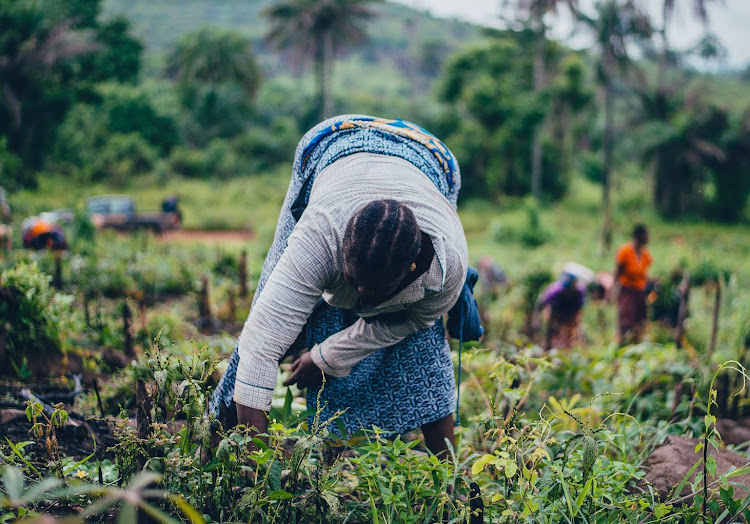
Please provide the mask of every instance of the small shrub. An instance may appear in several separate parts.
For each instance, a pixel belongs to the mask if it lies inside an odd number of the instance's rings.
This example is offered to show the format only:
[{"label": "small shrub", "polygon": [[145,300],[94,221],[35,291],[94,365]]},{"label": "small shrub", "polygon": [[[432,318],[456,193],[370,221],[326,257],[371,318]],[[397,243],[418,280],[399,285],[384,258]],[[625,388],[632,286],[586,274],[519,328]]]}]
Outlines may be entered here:
[{"label": "small shrub", "polygon": [[173,148],[169,158],[169,164],[172,171],[185,177],[192,178],[201,178],[205,176],[207,171],[207,161],[205,151],[181,146]]},{"label": "small shrub", "polygon": [[141,136],[135,133],[128,134],[114,134],[110,137],[97,157],[92,167],[92,181],[106,180],[115,185],[124,185],[132,176],[145,173],[151,170],[154,166],[157,156],[155,149],[148,144]]},{"label": "small shrub", "polygon": [[0,369],[7,373],[14,371],[23,378],[29,378],[32,372],[26,368],[27,364],[43,364],[37,360],[44,360],[45,355],[61,354],[61,342],[57,324],[60,320],[59,313],[54,304],[55,292],[50,286],[51,277],[41,272],[35,263],[29,264],[21,263],[14,268],[4,271],[0,276],[0,318],[4,320],[0,324]]},{"label": "small shrub", "polygon": [[236,151],[248,168],[251,174],[268,171],[280,164],[289,161],[293,156],[296,145],[299,138],[299,132],[294,121],[289,118],[276,118],[268,128],[258,126],[234,139],[232,143]]}]

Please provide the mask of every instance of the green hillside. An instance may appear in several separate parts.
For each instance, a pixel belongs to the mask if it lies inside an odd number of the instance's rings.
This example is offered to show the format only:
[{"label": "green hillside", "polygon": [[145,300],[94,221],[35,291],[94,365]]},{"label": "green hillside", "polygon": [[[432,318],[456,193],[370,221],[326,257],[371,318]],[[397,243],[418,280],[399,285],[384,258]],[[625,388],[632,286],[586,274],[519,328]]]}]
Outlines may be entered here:
[{"label": "green hillside", "polygon": [[[164,0],[157,2],[142,0],[105,0],[104,5],[104,16],[124,15],[131,20],[135,34],[146,44],[149,63],[164,52],[183,35],[206,26],[237,30],[252,40],[267,72],[277,70],[281,65],[278,55],[271,53],[263,43],[267,22],[261,12],[273,2],[269,0]],[[436,18],[425,12],[420,12],[399,4],[386,3],[373,7],[378,17],[369,25],[370,41],[352,52],[361,60],[393,66],[398,71],[434,76],[438,73],[440,62],[458,49],[482,39],[481,28],[465,22]]]}]

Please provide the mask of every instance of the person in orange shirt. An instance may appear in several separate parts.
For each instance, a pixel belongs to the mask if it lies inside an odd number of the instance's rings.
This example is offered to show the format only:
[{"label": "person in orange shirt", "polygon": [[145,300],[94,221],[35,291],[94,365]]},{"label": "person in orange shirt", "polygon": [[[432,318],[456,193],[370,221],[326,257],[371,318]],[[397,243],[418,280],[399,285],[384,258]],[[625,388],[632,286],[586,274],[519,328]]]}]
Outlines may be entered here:
[{"label": "person in orange shirt", "polygon": [[647,273],[653,259],[646,246],[650,237],[644,224],[637,224],[633,230],[633,241],[620,246],[616,255],[616,270],[615,277],[620,289],[618,297],[618,331],[617,338],[618,344],[622,345],[628,335],[632,341],[636,343],[640,341],[647,318],[647,305],[646,301],[648,280]]}]

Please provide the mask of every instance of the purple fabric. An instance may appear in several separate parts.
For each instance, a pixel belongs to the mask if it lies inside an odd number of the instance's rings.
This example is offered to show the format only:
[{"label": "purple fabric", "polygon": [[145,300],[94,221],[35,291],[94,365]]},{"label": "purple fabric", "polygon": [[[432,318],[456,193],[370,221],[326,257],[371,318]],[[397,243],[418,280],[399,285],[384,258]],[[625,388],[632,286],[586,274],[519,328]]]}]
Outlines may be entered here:
[{"label": "purple fabric", "polygon": [[586,288],[578,283],[574,289],[567,288],[559,281],[555,281],[545,289],[540,298],[540,307],[550,306],[554,316],[569,317],[575,316],[584,305],[586,293]]}]

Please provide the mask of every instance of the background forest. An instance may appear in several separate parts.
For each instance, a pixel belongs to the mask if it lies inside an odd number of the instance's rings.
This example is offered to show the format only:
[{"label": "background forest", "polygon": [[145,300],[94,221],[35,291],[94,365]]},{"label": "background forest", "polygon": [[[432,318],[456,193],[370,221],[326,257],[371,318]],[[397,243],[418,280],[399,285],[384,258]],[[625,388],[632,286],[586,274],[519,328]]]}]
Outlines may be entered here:
[{"label": "background forest", "polygon": [[[677,7],[703,24],[713,0],[660,0],[656,19],[636,0],[600,0],[584,11],[576,0],[507,0],[505,29],[482,27],[377,0],[0,0],[0,180],[11,214],[4,217],[0,190],[0,217],[12,230],[14,249],[0,248],[0,523],[32,518],[137,522],[472,522],[738,522],[750,520],[750,393],[745,387],[750,347],[750,70],[718,72],[726,53],[719,34],[708,33],[688,48],[674,48],[668,28]],[[206,416],[207,402],[242,329],[288,183],[295,148],[303,133],[322,118],[347,112],[411,119],[444,140],[460,162],[463,183],[459,207],[472,263],[488,254],[508,279],[492,289],[478,289],[487,335],[453,356],[457,375],[462,374],[457,450],[448,462],[427,455],[418,434],[386,439],[380,428],[335,439],[336,420],[323,421],[306,411],[303,392],[277,386],[268,443],[250,453],[246,431],[220,427]],[[569,351],[545,351],[533,321],[535,300],[568,261],[579,262],[600,273],[614,270],[614,247],[627,240],[636,221],[648,224],[656,287],[650,306],[651,325],[642,344],[615,344],[616,311],[609,301],[586,303],[580,345]],[[179,196],[184,231],[161,234],[96,231],[86,211],[85,198],[108,193],[128,194],[142,210],[156,209],[167,194]],[[23,218],[60,208],[71,210],[65,253],[20,249]],[[591,45],[581,51],[548,37],[563,15]]]}]

